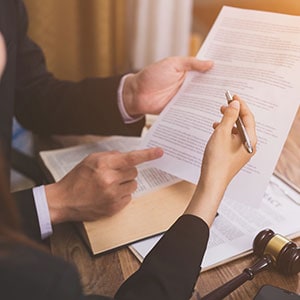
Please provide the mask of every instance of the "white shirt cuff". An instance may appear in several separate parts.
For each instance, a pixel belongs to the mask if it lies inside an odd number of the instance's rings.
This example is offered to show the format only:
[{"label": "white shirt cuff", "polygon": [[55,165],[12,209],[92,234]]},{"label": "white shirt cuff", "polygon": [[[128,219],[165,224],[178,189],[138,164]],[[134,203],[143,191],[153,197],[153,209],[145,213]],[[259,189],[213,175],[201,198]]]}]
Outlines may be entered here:
[{"label": "white shirt cuff", "polygon": [[130,73],[122,77],[122,78],[119,85],[118,92],[118,104],[119,110],[122,116],[123,120],[125,124],[129,124],[134,123],[142,119],[143,117],[143,115],[137,117],[133,117],[128,114],[126,110],[124,105],[123,98],[122,93],[123,95],[123,89],[125,81],[127,77],[133,75]]},{"label": "white shirt cuff", "polygon": [[33,188],[33,194],[39,223],[41,235],[41,238],[44,239],[52,235],[53,231],[51,223],[50,215],[44,186],[41,186]]}]

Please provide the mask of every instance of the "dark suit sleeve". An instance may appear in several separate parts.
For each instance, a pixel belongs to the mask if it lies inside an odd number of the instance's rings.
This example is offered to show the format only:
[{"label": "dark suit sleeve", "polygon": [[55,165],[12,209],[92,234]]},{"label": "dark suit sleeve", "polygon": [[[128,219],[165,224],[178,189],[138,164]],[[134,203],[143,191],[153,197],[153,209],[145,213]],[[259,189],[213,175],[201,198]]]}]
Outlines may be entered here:
[{"label": "dark suit sleeve", "polygon": [[27,189],[29,190],[25,190],[13,193],[12,195],[16,203],[19,214],[21,218],[21,227],[25,235],[36,241],[41,241],[41,235],[36,208],[32,191],[32,189]]},{"label": "dark suit sleeve", "polygon": [[28,25],[26,12],[24,6],[21,1],[18,1],[19,12],[18,15],[18,49],[16,66],[17,70],[17,86],[16,93],[15,114],[20,123],[25,127],[39,134],[89,134],[112,135],[140,135],[142,129],[144,125],[144,119],[133,124],[125,125],[123,121],[117,105],[117,92],[121,76],[117,76],[108,78],[92,78],[77,82],[73,82],[58,80],[50,73],[47,71],[44,56],[40,48],[31,40],[27,37],[27,29]]},{"label": "dark suit sleeve", "polygon": [[201,219],[191,215],[184,215],[178,219],[176,223],[166,232],[162,238],[145,259],[139,270],[130,277],[119,289],[115,297],[116,300],[133,300],[137,299],[150,300],[182,300],[189,299],[192,295],[194,286],[201,269],[201,265],[204,253],[206,249],[208,239],[209,231],[207,224]]}]

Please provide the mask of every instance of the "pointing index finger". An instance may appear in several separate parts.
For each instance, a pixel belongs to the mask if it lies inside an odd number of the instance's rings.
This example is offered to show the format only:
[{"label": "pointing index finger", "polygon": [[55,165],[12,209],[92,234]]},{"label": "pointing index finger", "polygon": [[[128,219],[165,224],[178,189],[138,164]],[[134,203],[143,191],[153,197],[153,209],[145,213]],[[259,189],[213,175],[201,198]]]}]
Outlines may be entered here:
[{"label": "pointing index finger", "polygon": [[142,163],[145,162],[159,158],[163,155],[163,151],[161,148],[157,147],[155,148],[146,149],[140,150],[136,150],[125,153],[121,153],[118,157],[113,160],[112,167],[116,169],[128,168],[133,167]]}]

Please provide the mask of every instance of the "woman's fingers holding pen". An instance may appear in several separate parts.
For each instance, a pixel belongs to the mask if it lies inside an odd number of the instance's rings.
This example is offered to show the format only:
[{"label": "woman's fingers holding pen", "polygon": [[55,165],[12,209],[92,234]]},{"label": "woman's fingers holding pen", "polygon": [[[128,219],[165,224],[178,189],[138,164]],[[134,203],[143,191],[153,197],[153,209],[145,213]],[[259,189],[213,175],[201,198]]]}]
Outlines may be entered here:
[{"label": "woman's fingers holding pen", "polygon": [[[241,99],[236,95],[233,98],[233,100],[237,100],[239,103],[239,112],[238,116],[241,118],[244,125],[251,141],[251,143],[255,154],[257,139],[255,127],[255,122],[253,113],[250,110],[246,102]],[[229,106],[222,105],[220,109],[221,113],[224,115],[227,110]],[[238,134],[238,131],[236,127],[232,127],[232,134]],[[213,123],[213,128],[216,129],[220,124],[220,122],[217,122]]]},{"label": "woman's fingers holding pen", "polygon": [[[255,152],[256,140],[255,127],[255,123],[253,115],[242,100],[235,98],[234,99],[223,112],[223,117],[222,119],[211,136],[206,147],[203,158],[200,178],[201,182],[201,186],[214,186],[215,190],[219,190],[219,195],[224,192],[228,184],[235,175],[249,160]],[[240,133],[235,134],[233,128],[241,112],[244,118],[251,141],[254,150],[252,154],[248,153],[241,137]]]},{"label": "woman's fingers holding pen", "polygon": [[235,125],[236,121],[239,116],[240,110],[240,102],[235,100],[233,100],[228,106],[225,110],[223,114],[223,117],[221,121],[222,126],[227,132],[228,133],[232,133],[232,129]]},{"label": "woman's fingers holding pen", "polygon": [[256,149],[257,139],[256,132],[255,119],[253,114],[249,108],[246,102],[240,98],[236,95],[234,95],[233,99],[239,101],[240,105],[240,107],[239,116],[242,121],[250,140],[253,152],[251,153],[255,155]]},{"label": "woman's fingers holding pen", "polygon": [[238,100],[240,103],[240,111],[239,115],[242,120],[251,141],[251,143],[255,153],[256,148],[257,140],[256,132],[255,119],[253,114],[249,108],[246,102],[238,97],[237,95],[234,95],[233,99],[236,100]]}]

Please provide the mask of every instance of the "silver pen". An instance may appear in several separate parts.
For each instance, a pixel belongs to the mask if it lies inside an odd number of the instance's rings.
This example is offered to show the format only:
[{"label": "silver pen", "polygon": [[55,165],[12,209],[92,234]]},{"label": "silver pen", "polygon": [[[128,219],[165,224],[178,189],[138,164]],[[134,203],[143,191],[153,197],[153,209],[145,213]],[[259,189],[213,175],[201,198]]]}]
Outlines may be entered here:
[{"label": "silver pen", "polygon": [[[252,154],[253,150],[250,139],[247,132],[245,127],[240,117],[239,116],[236,122],[236,125],[239,132],[241,136],[246,149],[250,154],[251,152]],[[226,91],[225,94],[228,103],[230,103],[232,100],[233,102],[233,99],[229,91]]]}]

